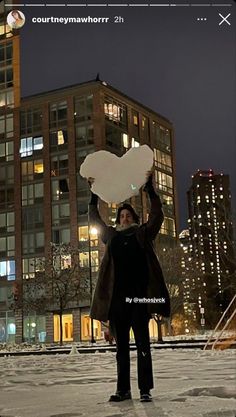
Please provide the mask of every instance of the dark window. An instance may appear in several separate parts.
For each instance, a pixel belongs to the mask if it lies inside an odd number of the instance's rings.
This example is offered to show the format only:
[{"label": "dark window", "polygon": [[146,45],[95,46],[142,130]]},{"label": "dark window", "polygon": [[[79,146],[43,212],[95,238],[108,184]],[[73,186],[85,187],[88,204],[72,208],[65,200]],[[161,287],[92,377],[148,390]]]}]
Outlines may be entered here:
[{"label": "dark window", "polygon": [[8,42],[10,43],[0,45],[0,59],[1,65],[11,65],[12,63],[13,50],[12,46],[12,42]]},{"label": "dark window", "polygon": [[1,237],[0,235],[0,255],[1,257],[6,256],[14,256],[15,254],[15,236],[11,236]]},{"label": "dark window", "polygon": [[65,125],[67,122],[67,103],[68,102],[65,101],[61,102],[53,104],[50,105],[50,127],[57,127]]},{"label": "dark window", "polygon": [[38,203],[43,201],[43,192],[44,188],[43,187],[43,183],[34,183],[36,184],[31,184],[22,186],[22,206],[30,205],[34,204],[38,202]]},{"label": "dark window", "polygon": [[42,130],[42,110],[37,108],[33,108],[33,109],[22,110],[20,115],[21,119],[21,135],[33,134]]},{"label": "dark window", "polygon": [[90,96],[85,96],[77,98],[75,98],[74,111],[74,115],[76,122],[83,122],[91,119],[91,118],[93,111],[93,95],[88,95]]},{"label": "dark window", "polygon": [[53,239],[53,243],[58,244],[60,243],[60,235],[59,230],[53,230],[52,239]]},{"label": "dark window", "polygon": [[4,213],[0,213],[0,233],[14,232],[15,218],[14,212],[8,212]]},{"label": "dark window", "polygon": [[13,69],[11,67],[7,67],[0,70],[0,84],[1,88],[6,88],[13,87]]},{"label": "dark window", "polygon": [[22,226],[23,230],[35,229],[36,228],[43,227],[43,217],[44,219],[43,212],[43,207],[41,206],[35,207],[26,207],[22,208]]},{"label": "dark window", "polygon": [[93,125],[89,125],[85,126],[81,125],[83,126],[76,126],[75,130],[76,134],[76,146],[82,147],[85,146],[90,145],[94,143],[94,134]]},{"label": "dark window", "polygon": [[37,252],[41,252],[40,253],[44,252],[44,232],[38,232],[34,233],[23,233],[22,238],[23,254],[29,254]]},{"label": "dark window", "polygon": [[66,243],[70,243],[70,229],[68,228],[66,229],[57,229],[52,231],[52,239],[53,243],[57,244]]},{"label": "dark window", "polygon": [[68,160],[68,155],[66,154],[64,155],[59,155],[52,157],[51,162],[51,176],[58,176],[68,174],[68,169],[69,165]]},{"label": "dark window", "polygon": [[0,137],[4,138],[3,139],[12,137],[13,135],[13,114],[9,114],[1,116],[0,117]]},{"label": "dark window", "polygon": [[84,215],[88,213],[88,202],[79,202],[78,200],[78,215],[81,216],[79,215]]},{"label": "dark window", "polygon": [[0,209],[4,209],[13,208],[14,206],[14,188],[3,188],[5,189],[0,189]]},{"label": "dark window", "polygon": [[94,153],[95,152],[95,148],[92,146],[88,147],[90,148],[82,149],[77,149],[76,154],[77,152],[77,162],[78,168],[84,160],[87,155],[91,153]]},{"label": "dark window", "polygon": [[0,161],[4,161],[9,162],[7,161],[12,161],[14,156],[13,153],[14,153],[14,149],[13,142],[7,142],[3,143],[0,143]]},{"label": "dark window", "polygon": [[0,186],[3,185],[12,184],[14,181],[14,166],[12,165],[6,165],[4,166],[0,166]]},{"label": "dark window", "polygon": [[77,191],[78,197],[87,197],[89,193],[89,190],[87,182],[85,178],[83,178],[78,172],[77,177]]},{"label": "dark window", "polygon": [[52,207],[52,223],[54,226],[65,223],[69,222],[70,218],[70,208],[69,203],[63,203],[59,204],[54,204]]},{"label": "dark window", "polygon": [[171,150],[170,133],[169,129],[165,128],[164,127],[159,125],[157,122],[153,121],[153,146],[156,148],[160,148],[161,146],[162,150],[164,150],[170,152]]},{"label": "dark window", "polygon": [[60,192],[64,193],[68,193],[69,192],[68,181],[67,179],[60,179],[59,182],[59,188]]},{"label": "dark window", "polygon": [[55,200],[65,199],[69,198],[69,180],[65,178],[57,180],[59,179],[52,180],[52,200],[57,201]]},{"label": "dark window", "polygon": [[109,146],[114,148],[118,150],[122,150],[123,148],[123,132],[117,127],[111,124],[107,123],[106,124],[105,130],[106,138],[106,144]]}]

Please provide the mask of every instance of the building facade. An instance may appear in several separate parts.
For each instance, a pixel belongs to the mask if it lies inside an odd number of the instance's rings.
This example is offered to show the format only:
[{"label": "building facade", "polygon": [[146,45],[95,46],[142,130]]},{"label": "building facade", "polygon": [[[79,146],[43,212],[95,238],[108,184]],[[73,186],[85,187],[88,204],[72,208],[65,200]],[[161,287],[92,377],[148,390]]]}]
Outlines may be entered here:
[{"label": "building facade", "polygon": [[[234,284],[235,280],[235,260],[231,206],[231,199],[229,179],[229,175],[219,174],[215,174],[212,170],[204,171],[198,171],[192,178],[192,184],[188,192],[189,228],[189,247],[190,261],[194,260],[196,264],[196,268],[198,277],[193,278],[196,281],[189,283],[192,290],[193,315],[199,322],[202,318],[207,327],[211,327],[215,325],[221,315],[228,305],[232,298],[235,290]],[[203,309],[205,318],[200,314],[201,308]]]},{"label": "building facade", "polygon": [[[158,247],[167,246],[176,239],[177,220],[174,147],[173,140],[173,126],[167,119],[129,97],[102,81],[91,81],[20,99],[19,72],[19,35],[5,30],[0,39],[1,57],[4,57],[4,87],[1,99],[0,163],[1,167],[0,198],[0,314],[3,335],[0,342],[23,341],[57,342],[59,338],[59,316],[55,313],[38,315],[33,312],[26,315],[19,309],[11,309],[12,293],[23,286],[25,281],[34,279],[39,272],[38,265],[50,250],[51,241],[55,244],[68,243],[79,248],[80,266],[92,274],[92,280],[95,284],[100,261],[104,248],[95,229],[89,228],[87,212],[90,195],[86,180],[81,177],[79,173],[81,164],[89,153],[104,149],[120,156],[132,147],[148,144],[154,151],[156,185],[162,199],[165,217],[157,243]],[[69,309],[63,316],[63,341],[89,340],[91,336],[91,322],[89,316],[89,302],[84,301],[74,308]],[[128,200],[137,210],[143,222],[148,219],[149,205],[144,192],[140,191],[139,195]],[[100,200],[99,207],[103,219],[110,224],[114,224],[116,209],[116,204],[107,205]],[[93,321],[95,339],[101,339],[105,330],[98,321]],[[150,322],[151,335],[155,336],[155,323]]]},{"label": "building facade", "polygon": [[14,142],[15,136],[14,127],[16,123],[15,109],[19,107],[20,103],[20,92],[19,49],[19,36],[18,31],[10,29],[6,22],[7,13],[13,8],[7,5],[8,1],[0,3],[0,341],[15,341],[15,321],[14,312],[10,309],[12,290],[12,284],[16,278],[15,226],[15,217],[14,204],[16,188],[14,186],[15,181]]}]

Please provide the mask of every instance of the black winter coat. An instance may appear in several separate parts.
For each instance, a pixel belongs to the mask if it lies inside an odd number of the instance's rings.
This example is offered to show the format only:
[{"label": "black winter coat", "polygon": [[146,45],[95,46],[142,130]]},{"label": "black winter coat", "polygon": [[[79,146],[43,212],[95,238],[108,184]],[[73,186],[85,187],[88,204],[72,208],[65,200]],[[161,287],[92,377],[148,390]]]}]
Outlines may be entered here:
[{"label": "black winter coat", "polygon": [[[169,295],[158,259],[153,246],[153,242],[159,231],[164,218],[161,202],[159,196],[154,192],[149,194],[151,205],[149,217],[147,222],[135,228],[135,234],[138,242],[145,252],[149,275],[148,279],[147,298],[163,298],[163,302],[159,303],[148,303],[148,312],[151,314],[157,313],[166,317],[170,317],[170,300]],[[107,226],[101,218],[96,205],[90,203],[89,210],[90,222],[98,225],[101,233],[101,238],[104,244],[106,244],[105,253],[100,266],[99,272],[90,312],[90,317],[102,321],[107,321],[111,304],[115,279],[114,272],[114,264],[111,252],[111,240],[118,232],[113,226]]]}]

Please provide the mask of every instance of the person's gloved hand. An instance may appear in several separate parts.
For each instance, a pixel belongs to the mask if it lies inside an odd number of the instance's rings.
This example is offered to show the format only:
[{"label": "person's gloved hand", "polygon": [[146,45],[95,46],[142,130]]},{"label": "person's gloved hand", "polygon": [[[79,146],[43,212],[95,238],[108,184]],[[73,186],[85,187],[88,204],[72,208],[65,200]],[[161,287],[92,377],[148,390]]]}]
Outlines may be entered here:
[{"label": "person's gloved hand", "polygon": [[95,179],[93,177],[89,177],[87,180],[90,190],[91,189],[93,182],[94,184]]},{"label": "person's gloved hand", "polygon": [[153,189],[153,171],[148,171],[146,175],[147,177],[147,179],[145,185],[143,189],[145,191],[149,191],[147,190]]},{"label": "person's gloved hand", "polygon": [[153,171],[148,171],[147,176],[146,185],[152,185],[153,183],[152,184],[153,176]]},{"label": "person's gloved hand", "polygon": [[90,176],[87,180],[90,190],[91,194],[91,199],[89,204],[93,205],[97,205],[98,201],[98,196],[92,192],[91,188],[93,183],[94,183],[95,179],[91,177]]}]

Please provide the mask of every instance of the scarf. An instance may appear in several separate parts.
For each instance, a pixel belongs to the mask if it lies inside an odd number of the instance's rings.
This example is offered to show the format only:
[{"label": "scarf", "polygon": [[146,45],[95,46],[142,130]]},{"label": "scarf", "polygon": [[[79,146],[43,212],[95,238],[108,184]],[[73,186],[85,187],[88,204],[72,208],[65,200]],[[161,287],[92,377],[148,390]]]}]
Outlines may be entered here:
[{"label": "scarf", "polygon": [[126,231],[126,230],[131,228],[132,227],[138,227],[138,224],[137,223],[133,223],[129,225],[123,225],[117,224],[116,227],[116,231],[123,232],[121,231]]}]

